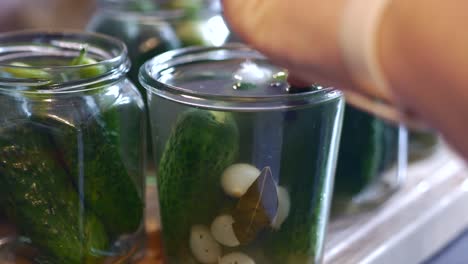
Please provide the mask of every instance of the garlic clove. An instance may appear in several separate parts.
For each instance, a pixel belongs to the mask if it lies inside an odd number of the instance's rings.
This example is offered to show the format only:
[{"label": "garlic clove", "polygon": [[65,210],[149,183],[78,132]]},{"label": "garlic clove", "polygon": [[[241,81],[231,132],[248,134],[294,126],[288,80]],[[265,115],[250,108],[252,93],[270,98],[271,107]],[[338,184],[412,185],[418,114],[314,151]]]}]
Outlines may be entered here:
[{"label": "garlic clove", "polygon": [[255,264],[255,261],[247,255],[243,253],[239,252],[234,252],[224,256],[219,260],[218,264]]},{"label": "garlic clove", "polygon": [[221,256],[221,247],[212,236],[208,227],[200,225],[196,225],[191,228],[190,242],[190,248],[195,259],[201,263],[205,264],[209,264],[216,263]]},{"label": "garlic clove", "polygon": [[258,177],[260,175],[260,171],[255,167],[249,164],[241,163],[237,164],[234,164],[225,169],[221,177],[221,185],[225,193],[230,196],[235,198],[239,198],[245,194],[249,188]]},{"label": "garlic clove", "polygon": [[216,241],[225,246],[231,247],[235,247],[241,245],[235,234],[233,227],[234,220],[231,215],[221,215],[216,217],[211,226],[211,232]]}]

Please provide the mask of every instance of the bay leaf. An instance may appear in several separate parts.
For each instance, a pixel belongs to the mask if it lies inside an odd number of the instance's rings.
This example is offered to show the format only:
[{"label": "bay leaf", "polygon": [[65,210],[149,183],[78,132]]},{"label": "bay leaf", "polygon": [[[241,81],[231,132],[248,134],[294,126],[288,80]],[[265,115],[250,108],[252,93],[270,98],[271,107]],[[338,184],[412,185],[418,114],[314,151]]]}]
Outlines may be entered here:
[{"label": "bay leaf", "polygon": [[271,226],[274,219],[277,214],[278,208],[278,197],[276,184],[273,178],[270,167],[265,167],[261,172],[259,176],[244,195],[240,198],[232,215],[235,221],[233,225],[233,228],[237,238],[241,244],[246,244],[254,240],[259,232]]}]

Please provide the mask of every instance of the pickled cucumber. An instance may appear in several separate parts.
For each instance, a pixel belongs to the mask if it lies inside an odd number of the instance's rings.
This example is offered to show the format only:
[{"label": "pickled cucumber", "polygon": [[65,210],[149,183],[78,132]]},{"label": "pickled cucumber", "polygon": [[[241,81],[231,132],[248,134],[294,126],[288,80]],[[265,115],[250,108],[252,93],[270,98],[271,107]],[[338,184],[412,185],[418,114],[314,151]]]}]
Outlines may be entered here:
[{"label": "pickled cucumber", "polygon": [[55,159],[56,155],[50,147],[49,136],[44,126],[35,122],[22,125],[18,125],[11,129],[2,132],[2,137],[0,141],[0,155],[2,159],[0,163],[0,191],[7,194],[6,205],[6,213],[11,220],[15,222],[22,234],[30,239],[32,244],[42,252],[41,261],[48,263],[87,264],[102,263],[102,258],[98,253],[108,249],[108,238],[103,225],[91,211],[86,210],[84,202],[79,196],[72,185],[66,172]]},{"label": "pickled cucumber", "polygon": [[[102,113],[97,109],[88,109],[89,111],[80,114],[72,125],[50,119],[38,119],[57,130],[52,136],[52,142],[61,159],[63,166],[67,169],[72,181],[79,187],[81,182],[85,202],[95,213],[104,224],[111,238],[114,239],[121,235],[133,233],[137,231],[143,219],[143,194],[138,193],[138,189],[123,161],[119,148],[120,136],[120,125],[117,117],[118,109],[112,109]],[[85,107],[78,106],[79,110]]]},{"label": "pickled cucumber", "polygon": [[170,257],[180,255],[188,244],[191,227],[196,224],[209,224],[219,214],[224,195],[220,183],[220,178],[223,170],[235,161],[238,152],[239,138],[238,130],[235,121],[229,113],[208,111],[196,109],[184,112],[179,118],[166,145],[159,164],[158,181],[163,233],[166,249]]}]

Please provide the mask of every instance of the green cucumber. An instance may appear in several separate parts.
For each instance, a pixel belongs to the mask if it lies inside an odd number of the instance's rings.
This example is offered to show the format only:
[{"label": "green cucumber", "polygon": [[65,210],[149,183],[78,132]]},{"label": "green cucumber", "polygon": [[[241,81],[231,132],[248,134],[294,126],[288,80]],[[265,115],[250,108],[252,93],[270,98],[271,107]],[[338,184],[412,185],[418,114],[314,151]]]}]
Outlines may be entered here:
[{"label": "green cucumber", "polygon": [[87,56],[87,48],[82,48],[79,55],[73,59],[70,65],[73,66],[83,66],[79,70],[80,77],[84,79],[89,78],[95,78],[99,76],[100,76],[106,72],[106,69],[104,65],[96,64],[99,62],[92,58]]},{"label": "green cucumber", "polygon": [[[120,148],[120,131],[121,127],[118,117],[118,109],[110,109],[104,112],[78,104],[76,114],[81,109],[85,108],[90,112],[85,112],[76,117],[73,125],[49,119],[47,125],[54,128],[58,132],[53,135],[53,143],[76,186],[80,186],[80,180],[83,185],[85,202],[96,214],[106,227],[110,237],[114,239],[121,235],[135,233],[142,223],[144,206],[142,193],[139,193],[137,186],[124,163]],[[79,156],[84,157],[81,161]],[[84,176],[81,180],[80,175]]]},{"label": "green cucumber", "polygon": [[50,80],[53,78],[52,77],[48,72],[44,71],[39,68],[33,68],[29,65],[25,63],[19,62],[12,62],[10,65],[14,67],[4,67],[3,70],[11,75],[16,78],[38,79],[41,80]]},{"label": "green cucumber", "polygon": [[384,131],[385,125],[383,121],[369,114],[356,109],[347,105],[345,112],[340,148],[336,173],[335,177],[334,196],[341,197],[350,197],[357,194],[367,187],[374,180],[378,173],[383,156],[384,138]]},{"label": "green cucumber", "polygon": [[2,139],[0,143],[0,155],[2,159],[0,166],[0,191],[7,193],[7,215],[18,227],[22,235],[28,237],[33,245],[39,249],[47,263],[88,264],[102,263],[103,259],[98,253],[108,249],[108,239],[103,225],[91,211],[87,210],[74,188],[64,168],[60,166],[53,149],[50,148],[48,129],[40,125],[18,125],[12,129],[2,132]]},{"label": "green cucumber", "polygon": [[193,20],[183,20],[177,23],[176,24],[176,33],[181,43],[182,47],[197,46],[207,46],[212,45],[209,35],[208,37],[204,31],[204,29],[206,26],[203,21],[195,19]]},{"label": "green cucumber", "polygon": [[159,162],[158,177],[158,183],[164,240],[166,249],[170,258],[179,256],[188,244],[191,226],[197,224],[209,224],[219,212],[224,195],[220,185],[220,178],[223,170],[234,162],[238,154],[239,138],[237,126],[234,119],[229,113],[195,109],[186,111],[180,115],[166,144],[165,149]]}]

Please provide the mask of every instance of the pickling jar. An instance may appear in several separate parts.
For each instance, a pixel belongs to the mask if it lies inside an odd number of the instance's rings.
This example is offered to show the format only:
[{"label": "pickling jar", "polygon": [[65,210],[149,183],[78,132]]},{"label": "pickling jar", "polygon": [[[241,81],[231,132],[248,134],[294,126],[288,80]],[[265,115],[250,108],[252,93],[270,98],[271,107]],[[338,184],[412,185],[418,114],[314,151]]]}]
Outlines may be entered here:
[{"label": "pickling jar", "polygon": [[274,65],[257,52],[244,46],[229,45],[221,47],[191,48],[167,52],[152,59],[141,68],[140,81],[147,90],[156,166],[164,252],[167,264],[215,263],[298,264],[321,263],[333,183],[344,105],[342,93],[335,89],[316,86],[299,89],[287,84],[287,71]]},{"label": "pickling jar", "polygon": [[[158,54],[177,48],[191,46],[221,46],[230,39],[230,32],[221,14],[221,8],[219,0],[116,0],[99,0],[98,8],[87,27],[87,30],[111,35],[124,41],[129,50],[129,56],[133,64],[129,77],[138,87],[138,70],[143,63]],[[141,93],[145,96],[145,92],[140,88]]]},{"label": "pickling jar", "polygon": [[121,41],[103,35],[75,32],[44,32],[29,31],[0,34],[0,107],[2,114],[0,118],[0,206],[4,212],[0,217],[0,263],[62,263],[73,264],[128,263],[137,256],[144,244],[143,224],[144,208],[144,183],[146,119],[142,97],[136,88],[126,77],[130,65],[125,46]]}]

